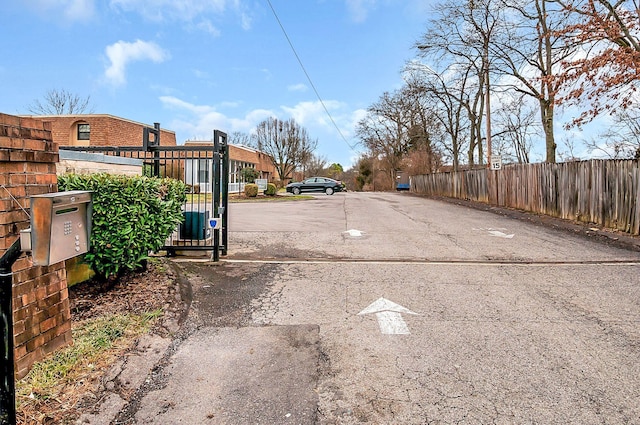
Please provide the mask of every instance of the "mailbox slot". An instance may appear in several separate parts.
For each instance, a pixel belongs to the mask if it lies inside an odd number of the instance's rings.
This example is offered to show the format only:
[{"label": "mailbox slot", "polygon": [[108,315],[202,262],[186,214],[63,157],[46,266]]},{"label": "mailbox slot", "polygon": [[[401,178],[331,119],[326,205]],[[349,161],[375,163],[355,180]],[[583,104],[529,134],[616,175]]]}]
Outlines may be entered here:
[{"label": "mailbox slot", "polygon": [[42,266],[50,265],[88,252],[90,245],[91,222],[92,212],[92,196],[90,191],[67,191],[33,196],[30,198],[31,204],[31,249],[34,264]]}]

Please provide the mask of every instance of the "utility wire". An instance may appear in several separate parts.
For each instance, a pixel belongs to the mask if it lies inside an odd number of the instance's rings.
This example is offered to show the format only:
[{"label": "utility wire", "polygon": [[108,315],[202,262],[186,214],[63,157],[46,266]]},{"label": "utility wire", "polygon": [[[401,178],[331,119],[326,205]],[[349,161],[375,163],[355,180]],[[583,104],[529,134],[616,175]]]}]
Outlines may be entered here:
[{"label": "utility wire", "polygon": [[303,63],[298,54],[290,39],[271,2],[271,0],[266,0],[287,41],[307,79],[327,115],[340,136],[345,143],[350,148],[352,152],[357,153],[354,146],[349,143],[343,134],[329,111],[315,86]]}]

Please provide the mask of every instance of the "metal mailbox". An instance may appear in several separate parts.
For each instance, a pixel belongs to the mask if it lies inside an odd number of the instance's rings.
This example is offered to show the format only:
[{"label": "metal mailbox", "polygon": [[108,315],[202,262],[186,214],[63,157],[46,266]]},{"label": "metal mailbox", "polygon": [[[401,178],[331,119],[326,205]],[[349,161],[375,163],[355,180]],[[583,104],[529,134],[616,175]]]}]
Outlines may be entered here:
[{"label": "metal mailbox", "polygon": [[67,191],[33,196],[30,198],[31,204],[31,218],[30,245],[34,265],[44,266],[53,264],[85,253],[89,251],[92,217],[92,191]]}]

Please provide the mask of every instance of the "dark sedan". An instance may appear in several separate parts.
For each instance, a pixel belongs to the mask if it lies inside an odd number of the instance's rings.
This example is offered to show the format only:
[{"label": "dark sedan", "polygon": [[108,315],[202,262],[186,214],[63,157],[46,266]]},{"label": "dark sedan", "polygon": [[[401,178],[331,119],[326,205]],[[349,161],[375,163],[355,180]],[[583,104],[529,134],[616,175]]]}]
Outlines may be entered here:
[{"label": "dark sedan", "polygon": [[342,182],[330,178],[322,177],[310,177],[301,182],[292,182],[286,186],[286,191],[297,195],[303,192],[323,192],[329,195],[333,195],[334,192],[339,192],[345,190]]}]

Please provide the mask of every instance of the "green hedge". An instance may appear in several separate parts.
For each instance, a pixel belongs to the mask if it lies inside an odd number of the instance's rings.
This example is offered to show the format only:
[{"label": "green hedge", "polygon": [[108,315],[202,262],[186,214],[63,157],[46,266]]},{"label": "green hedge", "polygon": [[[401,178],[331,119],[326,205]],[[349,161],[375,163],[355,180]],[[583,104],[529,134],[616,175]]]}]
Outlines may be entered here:
[{"label": "green hedge", "polygon": [[84,261],[99,275],[105,278],[116,276],[125,271],[142,267],[150,252],[160,250],[168,237],[183,219],[182,207],[186,199],[186,185],[179,180],[154,178],[138,176],[131,177],[101,173],[89,175],[66,174],[58,177],[58,191],[79,190],[93,190],[93,216],[90,251],[84,256]]},{"label": "green hedge", "polygon": [[258,186],[255,184],[246,184],[244,188],[244,193],[246,197],[257,197],[258,191]]},{"label": "green hedge", "polygon": [[267,188],[264,193],[268,196],[275,196],[277,193],[277,189],[276,185],[272,183],[268,183],[267,186]]}]

